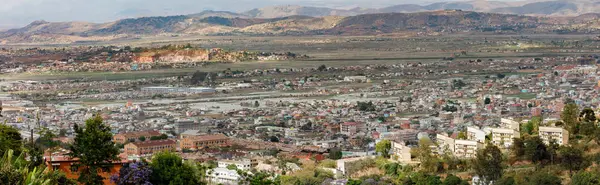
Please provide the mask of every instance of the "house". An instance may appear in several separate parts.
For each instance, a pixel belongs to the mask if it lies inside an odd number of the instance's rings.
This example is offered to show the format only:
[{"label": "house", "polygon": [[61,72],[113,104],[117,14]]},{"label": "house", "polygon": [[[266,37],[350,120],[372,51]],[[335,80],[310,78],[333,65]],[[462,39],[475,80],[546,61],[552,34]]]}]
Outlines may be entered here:
[{"label": "house", "polygon": [[[58,170],[64,173],[67,178],[72,179],[79,179],[80,171],[83,170],[83,167],[79,166],[79,159],[70,157],[66,155],[69,151],[63,150],[55,152],[49,153],[50,152],[45,153],[43,157],[45,164],[49,170]],[[99,175],[104,178],[103,184],[108,185],[112,185],[114,184],[110,179],[111,176],[118,174],[123,165],[129,163],[126,156],[119,156],[119,160],[114,161],[110,164],[105,165],[99,169]]]},{"label": "house", "polygon": [[545,144],[549,144],[551,140],[555,140],[558,145],[563,145],[568,144],[569,138],[569,132],[566,130],[562,128],[558,127],[539,127],[539,137],[543,140]]},{"label": "house", "polygon": [[470,140],[455,140],[455,145],[454,154],[456,157],[463,158],[471,158],[475,157],[478,150],[483,148],[483,144],[479,142]]},{"label": "house", "polygon": [[151,155],[157,152],[166,151],[175,151],[176,149],[176,141],[167,139],[165,140],[154,140],[139,142],[135,142],[129,143],[124,146],[125,152],[129,155],[133,155],[142,156]]},{"label": "house", "polygon": [[518,131],[520,130],[520,126],[519,122],[515,121],[511,119],[501,118],[501,122],[500,127],[503,128],[510,129]]},{"label": "house", "polygon": [[140,131],[138,132],[130,132],[117,134],[113,136],[113,140],[115,143],[124,144],[131,141],[136,142],[134,141],[139,141],[139,138],[143,138],[142,137],[149,140],[153,136],[161,136],[161,133],[157,131]]},{"label": "house", "polygon": [[194,137],[199,136],[206,135],[206,133],[204,133],[199,130],[188,130],[184,131],[184,132],[180,134],[180,139],[182,139],[190,137]]},{"label": "house", "polygon": [[181,149],[195,149],[213,146],[226,146],[230,144],[230,139],[226,136],[222,134],[217,134],[213,135],[205,135],[192,137],[188,137],[181,140],[180,145]]}]

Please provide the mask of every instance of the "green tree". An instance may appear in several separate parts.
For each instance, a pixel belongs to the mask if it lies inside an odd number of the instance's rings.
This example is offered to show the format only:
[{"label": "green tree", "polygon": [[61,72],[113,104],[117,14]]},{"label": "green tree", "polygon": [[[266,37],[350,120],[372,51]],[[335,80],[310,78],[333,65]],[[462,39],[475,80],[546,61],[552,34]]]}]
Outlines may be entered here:
[{"label": "green tree", "polygon": [[410,177],[412,181],[416,185],[441,185],[442,183],[442,182],[439,176],[434,175],[430,175],[426,173],[421,172],[417,172]]},{"label": "green tree", "polygon": [[600,185],[600,175],[599,175],[595,173],[583,171],[580,171],[572,176],[571,181],[571,185]]},{"label": "green tree", "polygon": [[363,182],[360,180],[349,179],[346,185],[361,185]]},{"label": "green tree", "polygon": [[584,169],[589,165],[589,163],[584,157],[583,150],[577,148],[572,146],[564,146],[559,149],[559,153],[561,160],[561,166],[566,169],[568,169],[571,175],[572,175],[573,171]]},{"label": "green tree", "polygon": [[194,167],[189,164],[182,162],[182,158],[176,154],[171,152],[161,152],[153,156],[150,165],[152,169],[152,175],[150,178],[150,182],[153,184],[178,185],[197,184],[202,184],[199,181],[200,178],[196,177],[194,173],[189,173],[194,171]]},{"label": "green tree", "polygon": [[9,149],[9,150],[5,152],[0,160],[0,184],[13,185],[21,184],[26,185],[52,185],[56,184],[65,185],[75,185],[76,183],[66,178],[64,174],[57,170],[48,170],[47,168],[33,165],[33,164],[26,160],[23,153],[19,155],[15,155],[14,151]]},{"label": "green tree", "polygon": [[503,173],[503,168],[504,168],[503,164],[502,154],[499,148],[489,143],[483,150],[478,151],[476,157],[473,161],[473,169],[475,173],[479,176],[481,180],[484,184],[488,184],[501,178]]},{"label": "green tree", "polygon": [[469,183],[454,175],[450,174],[451,175],[448,175],[442,184],[443,185],[469,185]]},{"label": "green tree", "polygon": [[324,65],[320,65],[317,70],[323,72],[321,71],[326,71],[327,69],[327,67],[323,64]]},{"label": "green tree", "polygon": [[5,153],[9,150],[13,150],[14,154],[17,155],[21,154],[22,150],[23,150],[22,145],[22,138],[20,133],[16,128],[3,124],[0,123],[0,154],[4,154]]},{"label": "green tree", "polygon": [[331,148],[329,154],[329,158],[335,160],[341,159],[343,156],[342,150],[339,148]]},{"label": "green tree", "polygon": [[112,161],[118,159],[119,149],[117,148],[112,140],[112,134],[110,129],[107,125],[103,124],[103,120],[100,116],[96,116],[87,120],[84,127],[80,127],[77,123],[74,127],[75,135],[74,142],[69,146],[70,152],[68,155],[73,158],[78,158],[82,166],[80,173],[79,182],[87,184],[102,184],[104,178],[98,174],[100,167],[107,165],[112,165]]},{"label": "green tree", "polygon": [[597,119],[593,110],[594,109],[588,108],[584,108],[579,115],[579,118],[581,122],[586,122],[595,123]]},{"label": "green tree", "polygon": [[514,177],[512,176],[505,176],[503,177],[494,183],[494,185],[515,185],[517,184]]},{"label": "green tree", "polygon": [[487,105],[491,103],[491,99],[488,97],[486,97],[484,101],[484,104]]},{"label": "green tree", "polygon": [[526,181],[526,185],[561,185],[562,183],[560,178],[553,174],[543,171],[535,171]]},{"label": "green tree", "polygon": [[144,141],[146,140],[146,137],[144,136],[140,136],[138,139],[143,142]]},{"label": "green tree", "polygon": [[524,156],[525,152],[525,147],[523,139],[519,138],[513,138],[513,144],[510,149],[512,154],[516,157],[519,158],[523,156]]},{"label": "green tree", "polygon": [[570,102],[563,108],[563,112],[561,114],[561,118],[563,122],[570,134],[575,135],[578,133],[578,124],[579,124],[578,120],[579,110],[578,106],[574,103]]},{"label": "green tree", "polygon": [[388,158],[389,158],[390,154],[389,153],[391,149],[391,142],[388,140],[384,139],[376,144],[376,152],[380,153],[383,157]]},{"label": "green tree", "polygon": [[439,160],[433,153],[431,149],[432,144],[433,144],[431,140],[426,138],[424,138],[419,141],[419,144],[417,148],[411,151],[413,155],[417,157],[421,163],[421,170],[425,172],[433,173],[438,171],[439,167],[438,169]]},{"label": "green tree", "polygon": [[458,139],[466,140],[467,138],[467,136],[465,132],[463,131],[462,131],[458,133],[457,138]]},{"label": "green tree", "polygon": [[531,136],[533,137],[528,137],[524,140],[525,150],[525,156],[527,160],[529,160],[534,163],[538,164],[542,162],[544,161],[542,160],[548,159],[548,153],[546,145],[543,143],[542,139],[537,136]]}]

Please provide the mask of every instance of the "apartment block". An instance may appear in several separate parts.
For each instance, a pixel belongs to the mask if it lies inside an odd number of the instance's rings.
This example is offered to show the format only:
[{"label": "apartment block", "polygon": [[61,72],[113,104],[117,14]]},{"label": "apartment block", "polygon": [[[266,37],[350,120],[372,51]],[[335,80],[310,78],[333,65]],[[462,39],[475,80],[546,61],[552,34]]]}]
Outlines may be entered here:
[{"label": "apartment block", "polygon": [[437,134],[436,139],[436,141],[438,145],[438,151],[439,153],[443,153],[447,151],[448,149],[450,152],[454,152],[455,150],[455,139],[443,134]]},{"label": "apartment block", "polygon": [[511,119],[501,118],[501,122],[500,127],[503,128],[510,129],[518,131],[520,131],[520,126],[519,122],[515,121]]},{"label": "apartment block", "polygon": [[539,137],[545,142],[543,143],[549,144],[551,140],[555,140],[557,144],[562,145],[568,144],[569,138],[569,132],[566,130],[562,128],[558,127],[539,127]]},{"label": "apartment block", "polygon": [[398,161],[403,162],[408,162],[412,161],[411,156],[411,148],[405,145],[405,143],[403,142],[392,141],[391,144],[391,150],[393,154],[397,159]]},{"label": "apartment block", "polygon": [[472,158],[476,156],[478,150],[483,148],[483,144],[479,142],[475,141],[467,140],[455,140],[455,148],[454,153],[456,157],[463,158]]},{"label": "apartment block", "polygon": [[467,127],[467,140],[471,140],[480,142],[484,142],[485,140],[486,133],[484,131],[474,127]]},{"label": "apartment block", "polygon": [[491,128],[490,131],[492,135],[492,143],[497,146],[499,147],[503,147],[507,148],[513,145],[513,138],[520,138],[520,132],[512,129],[504,128]]}]

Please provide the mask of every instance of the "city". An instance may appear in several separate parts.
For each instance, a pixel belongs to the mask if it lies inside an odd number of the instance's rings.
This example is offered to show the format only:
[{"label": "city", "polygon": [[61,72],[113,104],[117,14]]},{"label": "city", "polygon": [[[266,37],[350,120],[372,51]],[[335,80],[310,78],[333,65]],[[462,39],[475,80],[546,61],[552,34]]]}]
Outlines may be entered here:
[{"label": "city", "polygon": [[[252,185],[365,184],[449,185],[550,184],[600,184],[600,124],[598,120],[600,97],[600,40],[591,22],[600,20],[596,15],[565,16],[571,21],[586,19],[586,24],[568,33],[546,32],[568,24],[553,15],[543,18],[527,13],[489,12],[482,9],[466,10],[445,8],[410,12],[381,12],[376,9],[354,14],[332,15],[313,15],[327,21],[390,13],[389,19],[415,20],[427,14],[427,27],[395,28],[391,31],[382,23],[365,18],[375,33],[339,22],[332,28],[299,32],[293,25],[307,24],[301,14],[277,18],[249,17],[249,13],[232,18],[219,11],[188,24],[210,24],[211,34],[190,33],[190,25],[182,26],[190,16],[150,17],[119,20],[118,24],[134,24],[132,28],[90,24],[88,32],[70,34],[74,40],[65,40],[65,28],[50,25],[66,23],[37,21],[25,27],[0,32],[0,112],[2,122],[0,126],[0,184],[146,184],[248,184]],[[503,24],[487,27],[449,21],[436,25],[444,17],[452,20],[460,14],[460,20],[502,19]],[[290,30],[274,33],[252,33],[274,24]],[[168,29],[160,34],[148,27]],[[339,29],[353,34],[331,34]],[[33,27],[41,25],[46,32],[35,31]],[[505,18],[508,14],[522,19]],[[315,25],[303,25],[308,29]]]}]

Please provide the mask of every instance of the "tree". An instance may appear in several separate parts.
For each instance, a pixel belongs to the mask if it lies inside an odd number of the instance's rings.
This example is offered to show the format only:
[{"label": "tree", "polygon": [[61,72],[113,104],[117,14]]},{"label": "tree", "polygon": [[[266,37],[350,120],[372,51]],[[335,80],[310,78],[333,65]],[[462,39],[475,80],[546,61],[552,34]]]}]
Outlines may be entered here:
[{"label": "tree", "polygon": [[559,153],[561,160],[561,166],[566,169],[568,169],[571,175],[572,175],[573,171],[575,171],[583,169],[587,167],[588,166],[588,162],[586,160],[583,155],[583,150],[576,148],[572,146],[564,146],[559,149]]},{"label": "tree", "polygon": [[580,121],[585,122],[595,123],[597,119],[594,112],[591,108],[584,108],[579,115],[579,117]]},{"label": "tree", "polygon": [[348,179],[348,183],[347,181],[346,185],[360,185],[364,183],[360,180]]},{"label": "tree", "polygon": [[271,136],[269,140],[271,142],[279,142],[279,138],[275,136]]},{"label": "tree", "polygon": [[542,139],[537,136],[532,136],[534,137],[528,137],[524,140],[525,152],[524,150],[525,154],[526,159],[527,159],[534,163],[540,163],[544,160],[548,158],[548,154],[546,145],[543,143]]},{"label": "tree", "polygon": [[503,177],[494,183],[494,185],[516,185],[516,182],[514,177],[510,176],[505,176]]},{"label": "tree", "polygon": [[600,175],[599,175],[595,173],[583,171],[580,171],[572,176],[571,181],[571,185],[600,185]]},{"label": "tree", "polygon": [[254,107],[260,107],[260,103],[257,101],[254,102]]},{"label": "tree", "polygon": [[102,119],[100,116],[96,116],[87,120],[84,127],[80,127],[77,123],[74,127],[75,135],[74,142],[69,147],[70,151],[67,155],[73,158],[78,158],[82,166],[80,172],[79,182],[87,184],[102,184],[103,178],[102,176],[98,175],[98,171],[102,165],[111,165],[113,160],[118,160],[117,156],[119,153],[119,149],[117,148],[112,140],[111,128],[104,124]]},{"label": "tree", "polygon": [[513,144],[510,149],[511,149],[512,154],[516,157],[519,158],[523,156],[524,156],[525,152],[525,147],[523,139],[519,138],[513,138]]},{"label": "tree", "polygon": [[422,172],[417,172],[410,177],[412,182],[414,182],[415,185],[441,185],[442,183],[439,176],[434,175],[430,175]]},{"label": "tree", "polygon": [[469,185],[469,183],[454,175],[450,174],[451,175],[448,175],[442,184],[443,185]]},{"label": "tree", "polygon": [[465,132],[463,131],[462,131],[458,133],[457,138],[458,139],[466,140],[467,138],[467,136]]},{"label": "tree", "polygon": [[150,164],[152,174],[149,181],[153,184],[186,185],[189,184],[200,184],[199,179],[192,173],[194,170],[193,166],[182,162],[182,158],[176,154],[171,152],[162,152],[154,155]]},{"label": "tree", "polygon": [[15,155],[17,155],[21,154],[22,150],[22,138],[20,133],[16,128],[3,124],[0,123],[0,154],[5,154],[8,150],[12,150],[13,151]]},{"label": "tree", "polygon": [[390,154],[389,153],[391,149],[391,142],[388,140],[385,139],[376,144],[376,152],[380,153],[383,157],[388,158],[389,158]]},{"label": "tree", "polygon": [[330,148],[329,154],[329,158],[335,160],[341,159],[343,156],[342,150],[339,148],[332,148],[331,150]]},{"label": "tree", "polygon": [[149,180],[152,173],[151,168],[144,162],[134,162],[136,163],[125,164],[120,170],[118,175],[113,175],[110,180],[117,185],[152,185]]},{"label": "tree", "polygon": [[162,134],[159,136],[151,136],[150,140],[161,140],[168,139],[168,136],[166,134]]},{"label": "tree", "polygon": [[499,148],[489,143],[483,150],[478,151],[476,157],[473,161],[473,169],[478,176],[479,176],[481,180],[484,184],[488,184],[501,178],[502,177],[503,169],[504,168],[503,163],[502,154]]},{"label": "tree", "polygon": [[51,185],[55,184],[66,185],[75,185],[76,183],[66,178],[64,174],[57,170],[49,170],[45,167],[36,166],[26,160],[23,153],[16,155],[13,150],[9,149],[4,153],[0,159],[0,184],[11,184],[42,185]]},{"label": "tree", "polygon": [[146,140],[146,137],[144,136],[140,136],[138,139],[143,142],[144,141]]},{"label": "tree", "polygon": [[564,124],[571,135],[574,135],[578,133],[578,128],[577,130],[578,124],[578,119],[579,111],[578,106],[574,103],[570,102],[563,108],[563,112],[561,114],[561,118]]},{"label": "tree", "polygon": [[326,71],[327,69],[327,67],[323,64],[324,65],[320,65],[317,70],[323,72],[321,71]]},{"label": "tree", "polygon": [[529,185],[561,185],[561,179],[555,175],[549,173],[544,171],[535,171],[528,179],[526,184]]},{"label": "tree", "polygon": [[59,132],[59,137],[65,137],[67,133],[67,130],[63,129],[60,129]]},{"label": "tree", "polygon": [[425,172],[429,172],[433,173],[438,171],[438,159],[434,156],[432,151],[431,149],[431,145],[433,144],[431,140],[424,138],[419,141],[419,144],[417,148],[410,152],[414,152],[414,155],[420,160],[421,164],[421,170]]},{"label": "tree", "polygon": [[484,104],[487,105],[491,103],[491,99],[488,97],[486,97],[484,101]]}]

